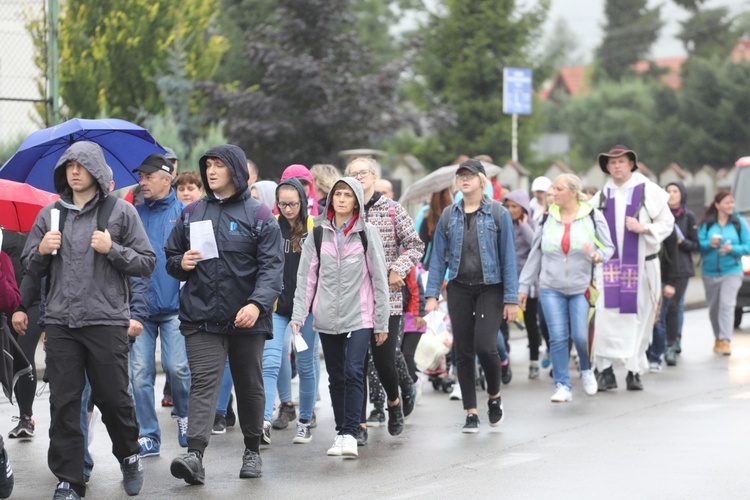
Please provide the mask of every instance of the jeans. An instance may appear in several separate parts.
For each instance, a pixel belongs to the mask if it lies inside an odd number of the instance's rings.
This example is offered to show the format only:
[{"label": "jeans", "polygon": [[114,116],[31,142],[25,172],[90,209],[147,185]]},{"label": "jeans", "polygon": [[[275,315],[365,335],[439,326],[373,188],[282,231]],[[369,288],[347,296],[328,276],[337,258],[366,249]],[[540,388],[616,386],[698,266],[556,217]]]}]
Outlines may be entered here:
[{"label": "jeans", "polygon": [[[299,377],[299,419],[309,421],[312,417],[313,411],[316,399],[320,374],[319,339],[318,333],[313,330],[312,325],[313,316],[309,314],[301,330],[302,336],[309,348],[296,354],[297,369]],[[281,388],[278,393],[281,394]]]},{"label": "jeans", "polygon": [[[646,353],[650,363],[656,363],[661,364],[661,357],[665,352],[667,336],[667,312],[670,303],[673,299],[668,298],[662,295],[662,301],[658,320],[654,326],[652,341]],[[664,290],[664,284],[661,289]]]},{"label": "jeans", "polygon": [[88,433],[89,429],[88,410],[91,393],[91,386],[87,376],[86,379],[86,383],[82,394],[80,422],[81,428],[83,435],[85,452],[84,457],[84,475],[91,475],[94,465],[94,461],[90,454],[88,445],[89,441]]},{"label": "jeans", "polygon": [[161,354],[162,366],[171,387],[174,405],[173,414],[179,417],[187,417],[190,388],[190,372],[188,367],[185,341],[179,329],[180,324],[177,313],[150,317],[143,325],[143,332],[136,339],[131,348],[130,363],[130,374],[138,421],[140,428],[140,437],[149,437],[159,445],[162,441],[155,406],[154,388],[156,369],[155,354],[157,337],[161,337]]},{"label": "jeans", "polygon": [[[289,328],[290,318],[273,313],[273,339],[266,339],[263,354],[263,384],[265,392],[265,400],[264,421],[270,421],[272,417],[277,387],[277,382],[280,374],[283,357],[284,346],[290,343],[291,329]],[[291,401],[291,390],[289,390],[288,400],[281,399],[281,402],[287,402]],[[291,368],[286,376],[291,377]],[[289,364],[287,346],[287,364]],[[291,386],[291,379],[288,385]]]},{"label": "jeans", "polygon": [[233,384],[229,362],[229,358],[227,357],[219,394],[217,402],[216,413],[226,416],[232,390]]},{"label": "jeans", "polygon": [[497,347],[501,362],[505,362],[508,358],[508,354],[506,345],[504,332],[501,327],[497,334]]},{"label": "jeans", "polygon": [[555,384],[561,384],[569,388],[571,387],[569,376],[569,358],[568,339],[572,338],[579,356],[581,371],[591,369],[588,350],[588,321],[589,303],[584,294],[567,295],[550,289],[543,289],[541,291],[541,301],[549,331],[551,360],[553,365],[553,376]]},{"label": "jeans", "polygon": [[346,434],[356,437],[360,422],[360,414],[364,397],[364,368],[368,345],[373,334],[373,329],[364,329],[344,334],[320,334],[320,339],[329,376],[329,389],[333,408],[337,434]]}]

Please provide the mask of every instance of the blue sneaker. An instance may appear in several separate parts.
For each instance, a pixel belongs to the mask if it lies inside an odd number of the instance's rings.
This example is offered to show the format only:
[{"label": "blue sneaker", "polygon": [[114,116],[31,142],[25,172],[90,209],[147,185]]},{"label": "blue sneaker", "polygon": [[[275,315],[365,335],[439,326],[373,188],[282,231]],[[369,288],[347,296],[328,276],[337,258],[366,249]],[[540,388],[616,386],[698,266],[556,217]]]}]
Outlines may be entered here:
[{"label": "blue sneaker", "polygon": [[140,457],[159,456],[160,454],[160,447],[158,443],[152,439],[148,437],[141,437],[138,441],[141,446]]},{"label": "blue sneaker", "polygon": [[548,368],[551,364],[551,360],[549,352],[546,352],[541,361],[541,367],[544,368]]},{"label": "blue sneaker", "polygon": [[4,499],[9,497],[13,491],[14,485],[14,475],[10,464],[8,455],[6,450],[2,447],[2,454],[0,454],[0,498]]},{"label": "blue sneaker", "polygon": [[188,444],[187,439],[188,421],[188,417],[180,417],[174,416],[173,418],[177,421],[178,431],[178,440],[180,447],[187,448]]}]

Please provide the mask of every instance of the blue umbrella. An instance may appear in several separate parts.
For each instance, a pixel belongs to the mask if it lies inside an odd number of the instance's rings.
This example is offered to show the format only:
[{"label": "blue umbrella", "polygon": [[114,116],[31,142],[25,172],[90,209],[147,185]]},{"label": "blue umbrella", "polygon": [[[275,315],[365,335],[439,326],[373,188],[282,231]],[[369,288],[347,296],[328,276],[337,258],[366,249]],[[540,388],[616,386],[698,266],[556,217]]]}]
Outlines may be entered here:
[{"label": "blue umbrella", "polygon": [[53,127],[35,132],[28,136],[17,151],[0,169],[0,178],[26,183],[43,190],[54,192],[53,171],[58,160],[72,143],[82,141],[95,142],[102,147],[107,164],[112,168],[116,187],[124,187],[138,182],[138,176],[132,172],[150,154],[167,152],[156,141],[147,130],[128,121],[117,119],[105,119],[95,120],[75,118]]}]

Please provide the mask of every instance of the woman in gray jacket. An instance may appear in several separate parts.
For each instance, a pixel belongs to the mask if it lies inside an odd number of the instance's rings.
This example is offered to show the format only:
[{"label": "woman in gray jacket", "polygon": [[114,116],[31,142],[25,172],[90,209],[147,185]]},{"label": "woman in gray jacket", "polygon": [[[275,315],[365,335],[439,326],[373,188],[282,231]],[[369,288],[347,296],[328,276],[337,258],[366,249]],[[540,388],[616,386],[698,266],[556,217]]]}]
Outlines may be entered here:
[{"label": "woman in gray jacket", "polygon": [[531,250],[519,280],[519,304],[524,310],[531,284],[539,277],[541,301],[549,329],[551,354],[556,391],[551,398],[551,402],[565,402],[573,400],[568,370],[569,359],[568,339],[572,338],[579,355],[584,390],[589,396],[597,393],[597,383],[589,362],[587,335],[589,303],[585,293],[592,278],[593,267],[608,260],[614,254],[614,246],[611,240],[608,226],[604,216],[581,196],[580,180],[573,174],[562,174],[555,179],[552,187],[556,202],[550,206],[548,214],[541,218],[535,232]]},{"label": "woman in gray jacket", "polygon": [[313,313],[313,329],[319,332],[329,378],[329,389],[338,433],[332,447],[326,453],[330,456],[358,457],[356,436],[359,428],[361,407],[364,396],[364,365],[370,338],[373,334],[379,347],[388,337],[389,293],[383,244],[378,230],[359,217],[364,206],[362,185],[355,178],[344,178],[336,183],[329,193],[325,218],[320,227],[314,228],[313,235],[305,240],[298,272],[291,326],[293,334],[297,335],[308,314]]}]

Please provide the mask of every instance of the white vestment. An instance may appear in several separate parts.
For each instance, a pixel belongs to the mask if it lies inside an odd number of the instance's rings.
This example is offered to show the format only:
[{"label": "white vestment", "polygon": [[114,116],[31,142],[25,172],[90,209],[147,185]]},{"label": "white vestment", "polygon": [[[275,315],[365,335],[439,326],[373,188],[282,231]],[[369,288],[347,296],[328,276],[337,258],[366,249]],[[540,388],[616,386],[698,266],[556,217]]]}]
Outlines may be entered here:
[{"label": "white vestment", "polygon": [[[647,232],[640,234],[638,240],[638,269],[637,314],[621,314],[619,308],[604,308],[604,302],[602,266],[597,266],[596,276],[598,289],[602,291],[596,304],[594,351],[597,366],[600,371],[609,367],[615,359],[621,360],[629,371],[636,373],[644,373],[648,366],[646,351],[651,341],[654,323],[661,295],[660,261],[658,257],[645,261],[646,257],[659,253],[661,243],[673,232],[674,218],[668,206],[668,194],[660,187],[638,172],[634,172],[630,180],[618,188],[610,178],[602,191],[606,194],[608,189],[614,189],[616,243],[618,251],[618,255],[622,256],[622,247],[625,230],[625,210],[634,187],[644,183],[644,202],[637,219],[647,227]],[[600,199],[600,192],[591,199],[597,205]],[[640,200],[633,199],[632,203],[640,204]]]}]

